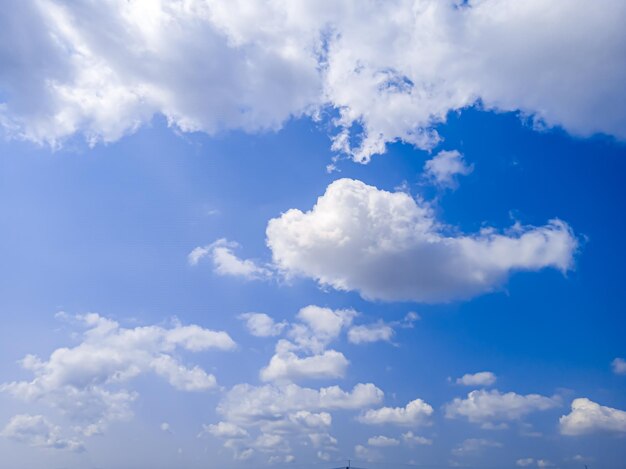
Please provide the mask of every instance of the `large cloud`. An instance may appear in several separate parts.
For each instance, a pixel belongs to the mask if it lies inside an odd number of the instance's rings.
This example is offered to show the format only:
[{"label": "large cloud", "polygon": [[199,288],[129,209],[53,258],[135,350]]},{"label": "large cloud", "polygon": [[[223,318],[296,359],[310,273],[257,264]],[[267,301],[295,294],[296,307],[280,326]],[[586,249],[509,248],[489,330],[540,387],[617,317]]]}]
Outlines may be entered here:
[{"label": "large cloud", "polygon": [[563,435],[579,435],[603,431],[608,431],[626,433],[626,411],[600,405],[586,398],[576,398],[571,405],[571,413],[560,418],[560,430]]},{"label": "large cloud", "polygon": [[80,425],[86,435],[101,432],[110,421],[127,418],[131,415],[130,404],[136,397],[136,393],[121,389],[120,385],[141,374],[152,372],[162,377],[177,389],[185,391],[204,391],[216,387],[216,378],[198,366],[190,367],[183,365],[175,355],[177,349],[195,352],[213,349],[222,350],[233,350],[236,345],[227,333],[203,328],[195,325],[185,326],[177,324],[170,328],[155,326],[124,328],[118,323],[94,313],[75,317],[81,325],[86,327],[80,343],[73,347],[64,347],[54,350],[46,361],[29,354],[21,362],[23,368],[33,373],[35,377],[30,381],[18,381],[1,384],[0,390],[22,399],[43,402],[59,409]]},{"label": "large cloud", "polygon": [[432,126],[444,120],[448,112],[480,102],[486,108],[530,114],[543,124],[562,126],[578,136],[602,132],[626,138],[626,108],[622,105],[625,96],[626,66],[621,58],[626,35],[623,25],[626,5],[622,0],[552,0],[472,0],[468,2],[429,0],[360,1],[320,2],[316,0],[234,1],[225,3],[212,0],[169,1],[111,0],[66,3],[59,0],[23,1],[0,19],[0,89],[5,102],[0,109],[0,123],[13,135],[55,145],[68,136],[81,133],[91,142],[116,140],[160,113],[181,130],[215,133],[223,129],[261,130],[278,128],[290,117],[305,114],[316,116],[328,106],[336,111],[334,147],[365,163],[373,154],[384,152],[386,143],[401,140],[425,149],[434,146],[439,138]]},{"label": "large cloud", "polygon": [[504,234],[487,229],[473,235],[457,234],[439,224],[429,206],[403,192],[391,193],[352,179],[341,179],[333,182],[309,212],[292,209],[269,221],[267,228],[267,242],[272,251],[274,263],[287,275],[299,275],[313,278],[323,285],[331,286],[339,290],[357,290],[366,299],[403,300],[434,302],[468,298],[495,289],[505,281],[511,272],[523,270],[535,271],[549,266],[566,272],[571,266],[577,242],[569,226],[560,220],[553,220],[543,227],[522,227],[517,225]]},{"label": "large cloud", "polygon": [[496,390],[477,390],[469,393],[465,399],[455,398],[451,403],[447,404],[445,410],[447,418],[466,417],[470,422],[482,424],[484,428],[493,428],[494,424],[510,421],[519,420],[532,412],[549,410],[561,404],[558,398],[544,396],[536,394],[521,395],[513,392],[503,393]]}]

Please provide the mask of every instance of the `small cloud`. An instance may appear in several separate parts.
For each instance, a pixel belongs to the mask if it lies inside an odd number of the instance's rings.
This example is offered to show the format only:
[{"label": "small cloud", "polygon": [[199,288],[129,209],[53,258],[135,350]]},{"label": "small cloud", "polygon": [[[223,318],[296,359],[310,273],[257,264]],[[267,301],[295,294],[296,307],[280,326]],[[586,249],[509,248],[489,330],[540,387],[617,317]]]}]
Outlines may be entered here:
[{"label": "small cloud", "polygon": [[615,374],[620,375],[626,375],[626,361],[624,358],[616,357],[612,362],[612,369]]},{"label": "small cloud", "polygon": [[235,255],[234,250],[240,245],[222,238],[209,245],[196,247],[188,255],[188,261],[191,266],[196,266],[204,257],[211,257],[214,267],[214,271],[219,275],[241,277],[250,280],[254,280],[267,279],[273,276],[272,271],[265,267],[260,266],[250,259],[241,259]]},{"label": "small cloud", "polygon": [[493,385],[496,381],[496,376],[494,373],[486,371],[470,374],[466,374],[460,378],[456,379],[456,384],[467,386],[488,386]]},{"label": "small cloud", "polygon": [[448,151],[443,150],[439,152],[436,156],[426,162],[424,166],[424,173],[426,177],[436,185],[442,188],[454,189],[458,186],[457,176],[470,174],[473,170],[473,165],[467,165],[462,154],[456,150]]}]

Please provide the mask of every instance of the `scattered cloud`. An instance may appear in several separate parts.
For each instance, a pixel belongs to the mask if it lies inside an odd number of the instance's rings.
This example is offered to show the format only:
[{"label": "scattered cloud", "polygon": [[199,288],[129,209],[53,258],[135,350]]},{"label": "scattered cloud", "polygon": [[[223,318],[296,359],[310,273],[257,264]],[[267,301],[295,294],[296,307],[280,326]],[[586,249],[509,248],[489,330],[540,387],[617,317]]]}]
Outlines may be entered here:
[{"label": "scattered cloud", "polygon": [[527,467],[533,465],[535,462],[534,458],[521,458],[516,460],[516,465],[520,467]]},{"label": "scattered cloud", "polygon": [[201,247],[197,247],[192,250],[188,256],[188,261],[190,265],[195,266],[205,257],[210,257],[213,263],[215,272],[220,275],[227,276],[241,277],[248,280],[253,280],[266,279],[272,277],[272,270],[258,265],[254,261],[247,259],[241,259],[235,255],[234,250],[240,245],[222,238],[209,245]]},{"label": "scattered cloud", "polygon": [[371,343],[381,341],[389,342],[393,337],[395,332],[393,328],[381,321],[373,324],[353,326],[348,330],[348,341],[354,344]]},{"label": "scattered cloud", "polygon": [[424,166],[424,173],[426,177],[436,185],[442,188],[454,189],[458,186],[457,176],[468,175],[473,171],[473,166],[466,163],[462,154],[456,150],[450,151],[442,150],[431,159],[427,161]]},{"label": "scattered cloud", "polygon": [[294,353],[286,350],[280,350],[280,346],[276,353],[270,360],[269,364],[260,371],[260,377],[262,381],[296,381],[300,379],[313,379],[340,378],[344,376],[349,363],[345,356],[340,352],[333,350],[327,350],[319,354],[314,355],[301,358]]},{"label": "scattered cloud", "polygon": [[402,438],[405,443],[409,445],[432,445],[432,439],[426,438],[422,436],[415,435],[411,430],[407,432],[402,434]]},{"label": "scattered cloud", "polygon": [[233,350],[237,345],[226,332],[209,330],[196,325],[184,326],[178,323],[170,328],[151,326],[124,328],[117,322],[94,313],[74,317],[84,328],[79,344],[73,347],[62,347],[53,351],[47,361],[33,355],[27,355],[21,362],[22,368],[35,374],[33,381],[18,381],[1,384],[0,390],[20,399],[43,402],[57,408],[81,425],[83,433],[87,435],[101,432],[109,421],[130,418],[130,404],[138,397],[136,393],[120,388],[124,383],[141,374],[152,372],[162,377],[177,389],[187,391],[203,391],[217,387],[215,377],[197,366],[187,368],[173,353],[178,349],[196,352],[211,350]]},{"label": "scattered cloud", "polygon": [[274,263],[284,275],[311,277],[322,285],[345,291],[357,291],[365,298],[391,301],[408,300],[424,302],[438,302],[465,299],[494,290],[502,285],[511,273],[522,270],[535,271],[549,267],[565,272],[572,267],[577,241],[568,225],[561,220],[553,220],[543,227],[523,227],[517,224],[503,234],[490,228],[473,235],[454,234],[438,222],[429,205],[402,192],[388,192],[352,179],[339,179],[332,183],[309,212],[291,209],[269,222],[267,228],[267,242],[272,252]]},{"label": "scattered cloud", "polygon": [[372,437],[368,439],[368,445],[375,447],[389,447],[398,446],[400,443],[400,441],[394,438],[392,438],[385,436],[382,435],[378,436]]},{"label": "scattered cloud", "polygon": [[612,362],[612,369],[615,374],[622,375],[626,375],[626,360],[622,358],[616,357]]},{"label": "scattered cloud", "polygon": [[30,446],[47,448],[62,449],[78,452],[84,451],[83,443],[77,440],[69,439],[64,439],[60,437],[60,428],[52,424],[43,415],[36,415],[20,414],[13,417],[0,433],[0,436],[24,443]]},{"label": "scattered cloud", "polygon": [[445,414],[447,418],[453,418],[462,417],[467,418],[470,422],[482,424],[487,429],[492,428],[495,423],[519,420],[532,412],[549,410],[560,405],[560,400],[555,397],[548,397],[535,394],[522,395],[512,392],[502,393],[497,390],[476,390],[469,393],[466,399],[456,398],[445,407]]},{"label": "scattered cloud", "polygon": [[574,436],[604,431],[611,432],[626,433],[626,411],[600,405],[586,398],[577,398],[572,401],[571,406],[571,413],[561,416],[559,420],[561,434],[568,435]]},{"label": "scattered cloud", "polygon": [[493,385],[496,381],[496,375],[491,372],[485,371],[472,374],[464,374],[461,378],[457,378],[456,383],[461,385],[468,386],[489,386]]},{"label": "scattered cloud", "polygon": [[277,323],[268,315],[264,313],[244,313],[239,316],[240,319],[244,320],[247,328],[251,335],[258,337],[271,337],[280,335],[287,325],[286,322]]},{"label": "scattered cloud", "polygon": [[403,426],[413,426],[426,425],[430,424],[430,418],[433,413],[433,408],[421,399],[415,399],[407,404],[405,407],[384,407],[377,409],[370,409],[358,417],[358,420],[363,423],[373,425],[382,425],[389,424]]},{"label": "scattered cloud", "polygon": [[452,453],[457,456],[464,456],[470,454],[475,454],[487,448],[495,448],[502,447],[502,444],[496,441],[480,438],[471,438],[465,440],[457,447],[452,450]]}]

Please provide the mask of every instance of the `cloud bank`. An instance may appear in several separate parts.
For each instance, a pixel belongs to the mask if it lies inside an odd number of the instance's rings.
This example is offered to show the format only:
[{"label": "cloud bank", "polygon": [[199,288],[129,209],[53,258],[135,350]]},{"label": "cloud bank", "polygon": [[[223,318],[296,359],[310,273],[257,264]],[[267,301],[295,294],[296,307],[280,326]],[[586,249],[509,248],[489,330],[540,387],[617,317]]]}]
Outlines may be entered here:
[{"label": "cloud bank", "polygon": [[366,162],[375,154],[384,153],[387,143],[401,141],[429,150],[441,140],[434,128],[451,112],[476,104],[496,111],[517,111],[532,118],[537,126],[561,126],[574,135],[586,136],[599,132],[626,138],[625,92],[626,68],[621,58],[626,35],[622,22],[626,9],[624,1],[539,0],[472,0],[468,2],[431,0],[357,1],[234,1],[226,3],[210,0],[155,2],[116,0],[68,4],[57,0],[23,1],[0,20],[0,62],[11,65],[0,70],[0,123],[8,135],[57,146],[72,135],[83,135],[91,144],[114,141],[149,122],[156,114],[165,116],[170,125],[184,131],[202,131],[210,134],[234,128],[250,132],[278,129],[290,118],[306,115],[321,119],[329,113],[334,149],[345,153],[356,161]]}]

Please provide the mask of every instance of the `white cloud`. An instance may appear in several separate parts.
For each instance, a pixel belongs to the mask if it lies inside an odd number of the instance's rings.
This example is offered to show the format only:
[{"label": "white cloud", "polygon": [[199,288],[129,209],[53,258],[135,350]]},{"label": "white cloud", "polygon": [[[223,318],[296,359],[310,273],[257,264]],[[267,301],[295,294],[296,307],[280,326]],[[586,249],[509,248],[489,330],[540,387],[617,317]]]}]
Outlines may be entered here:
[{"label": "white cloud", "polygon": [[559,420],[561,433],[565,435],[580,435],[603,431],[626,433],[626,411],[600,405],[586,398],[577,398],[572,401],[570,414],[561,416]]},{"label": "white cloud", "polygon": [[65,449],[78,452],[85,450],[81,441],[70,439],[64,439],[60,437],[60,428],[52,424],[43,415],[36,415],[20,414],[13,417],[0,433],[0,436],[24,443],[33,447],[41,447],[59,449]]},{"label": "white cloud", "polygon": [[344,291],[356,290],[366,299],[405,300],[434,302],[468,298],[499,288],[512,272],[524,270],[531,271],[552,267],[564,272],[572,267],[577,241],[568,225],[560,220],[553,220],[543,227],[523,227],[516,225],[503,235],[490,228],[473,235],[452,234],[451,230],[438,223],[432,210],[425,202],[415,200],[404,192],[391,193],[352,179],[340,179],[332,183],[309,212],[291,209],[269,222],[267,228],[267,242],[272,252],[274,263],[285,275],[310,277],[325,285]]},{"label": "white cloud", "polygon": [[167,422],[162,422],[159,427],[162,431],[166,432],[170,432],[170,424]]},{"label": "white cloud", "polygon": [[426,438],[422,436],[414,435],[412,431],[409,431],[402,434],[402,438],[405,443],[409,445],[432,445],[432,439]]},{"label": "white cloud", "polygon": [[553,467],[556,465],[551,462],[547,460],[542,459],[538,459],[540,460],[537,460],[537,466],[541,468],[546,467]]},{"label": "white cloud", "polygon": [[243,438],[248,436],[248,432],[244,429],[232,423],[226,422],[218,422],[217,424],[205,425],[203,427],[204,431],[216,437],[233,439],[236,438]]},{"label": "white cloud", "polygon": [[536,461],[532,458],[521,458],[517,460],[516,461],[516,465],[520,467],[527,467],[533,465],[535,462]]},{"label": "white cloud", "polygon": [[548,410],[561,405],[558,398],[542,396],[537,394],[520,395],[513,392],[502,393],[497,390],[477,390],[469,393],[466,399],[456,398],[445,406],[446,418],[466,417],[471,423],[481,423],[486,428],[492,427],[494,423],[518,420],[532,412]]},{"label": "white cloud", "polygon": [[459,446],[452,450],[453,454],[460,456],[479,452],[486,448],[495,448],[503,446],[501,443],[491,440],[479,438],[471,438],[463,441]]},{"label": "white cloud", "polygon": [[485,371],[472,374],[464,374],[461,378],[457,378],[456,383],[467,386],[488,386],[493,385],[496,381],[496,377],[494,373]]},{"label": "white cloud", "polygon": [[390,447],[397,446],[400,444],[399,440],[382,435],[378,436],[368,438],[368,445],[375,447]]},{"label": "white cloud", "polygon": [[280,385],[267,385],[255,387],[248,384],[240,384],[233,387],[219,403],[217,409],[219,414],[225,417],[227,421],[240,424],[258,423],[265,421],[272,421],[292,413],[304,410],[311,412],[323,410],[351,409],[356,410],[381,403],[384,393],[373,384],[356,384],[351,392],[345,391],[337,386],[324,387],[318,390],[310,388],[301,387],[295,384]]},{"label": "white cloud", "polygon": [[427,161],[424,166],[424,170],[425,176],[438,186],[445,188],[456,188],[458,183],[457,178],[458,175],[469,175],[473,170],[473,165],[466,164],[462,154],[455,150],[449,151],[440,151],[440,152],[431,159]]},{"label": "white cloud", "polygon": [[294,381],[300,379],[313,379],[340,378],[344,376],[349,363],[343,354],[334,350],[327,350],[322,353],[302,358],[291,352],[285,351],[278,351],[270,360],[269,364],[260,371],[260,377],[262,381],[279,381],[283,380]]},{"label": "white cloud", "polygon": [[268,315],[264,313],[244,313],[239,316],[239,318],[245,321],[247,329],[253,336],[260,337],[271,337],[279,335],[288,324],[284,322],[277,323]]},{"label": "white cloud", "polygon": [[349,329],[348,334],[348,341],[354,344],[371,343],[381,341],[390,341],[392,338],[395,332],[392,327],[382,322],[378,322],[373,324],[354,326]]},{"label": "white cloud", "polygon": [[615,374],[622,375],[626,375],[626,360],[622,358],[616,357],[612,362],[612,369]]},{"label": "white cloud", "polygon": [[[183,131],[204,131],[212,134],[225,129],[242,129],[249,132],[279,128],[290,116],[318,115],[326,106],[336,110],[334,148],[347,152],[356,160],[366,162],[374,153],[383,153],[388,142],[401,141],[423,148],[433,147],[440,139],[433,127],[449,113],[480,101],[482,108],[520,112],[546,125],[560,125],[577,136],[603,132],[625,138],[624,89],[626,69],[620,59],[625,36],[622,23],[626,8],[622,0],[601,0],[600,4],[583,0],[527,0],[520,8],[516,0],[472,1],[465,5],[435,0],[409,0],[387,3],[349,0],[321,5],[315,0],[296,2],[232,2],[200,1],[148,3],[110,0],[69,7],[56,0],[44,0],[15,7],[10,17],[0,18],[0,60],[13,65],[0,75],[0,88],[6,101],[0,109],[0,121],[10,135],[55,145],[72,134],[83,134],[90,143],[116,140],[160,114]],[[20,31],[32,31],[26,39]]]},{"label": "white cloud", "polygon": [[[278,341],[275,349],[275,353],[270,360],[269,364],[260,371],[261,381],[296,381],[302,379],[312,379],[335,378],[344,377],[349,362],[343,354],[334,350],[325,350],[329,343],[338,338],[340,334],[345,328],[349,327],[357,313],[352,310],[334,310],[310,305],[301,309],[296,316],[297,322],[291,325],[287,335],[293,341],[282,339]],[[305,356],[298,356],[295,352],[305,353]]]},{"label": "white cloud", "polygon": [[415,399],[407,404],[405,407],[383,407],[379,409],[370,409],[358,417],[359,421],[366,424],[377,425],[390,424],[404,426],[412,426],[425,425],[429,424],[430,417],[433,413],[433,408],[421,399]]},{"label": "white cloud", "polygon": [[21,362],[22,367],[34,374],[33,380],[12,382],[0,385],[0,391],[6,392],[18,398],[30,401],[40,401],[57,408],[81,425],[84,433],[88,435],[101,432],[109,421],[130,418],[130,404],[138,397],[136,393],[119,388],[123,383],[143,373],[153,372],[163,377],[175,388],[187,391],[202,391],[216,387],[216,378],[197,366],[189,368],[182,364],[172,353],[179,349],[195,352],[213,349],[220,350],[232,350],[237,346],[227,333],[206,329],[196,325],[184,326],[177,323],[171,328],[152,326],[129,328],[122,327],[116,322],[93,313],[75,317],[87,329],[82,333],[81,342],[73,347],[64,347],[54,350],[47,361],[29,354]]},{"label": "white cloud", "polygon": [[305,445],[310,445],[324,456],[330,451],[336,451],[337,439],[328,433],[332,423],[332,416],[328,411],[361,409],[380,403],[383,397],[383,392],[372,384],[358,384],[350,391],[345,391],[336,386],[318,389],[304,388],[294,384],[278,385],[252,386],[248,384],[238,384],[225,394],[216,410],[225,420],[215,425],[205,426],[205,431],[219,437],[226,439],[224,446],[232,450],[237,459],[248,449],[283,454],[291,451],[291,443],[296,442]]},{"label": "white cloud", "polygon": [[238,244],[222,238],[209,245],[201,247],[197,247],[192,250],[188,256],[188,263],[193,266],[198,264],[205,257],[211,257],[214,266],[214,270],[218,275],[240,277],[250,280],[266,279],[272,276],[271,270],[258,265],[253,261],[248,259],[240,259],[235,255],[233,250],[238,247]]}]

